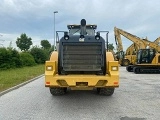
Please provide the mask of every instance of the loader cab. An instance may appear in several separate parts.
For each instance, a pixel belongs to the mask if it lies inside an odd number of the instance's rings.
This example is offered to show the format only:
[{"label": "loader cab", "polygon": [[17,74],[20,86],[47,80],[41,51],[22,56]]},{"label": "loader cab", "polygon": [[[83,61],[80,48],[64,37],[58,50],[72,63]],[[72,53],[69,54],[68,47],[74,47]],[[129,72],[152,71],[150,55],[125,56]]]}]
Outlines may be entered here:
[{"label": "loader cab", "polygon": [[146,63],[152,63],[153,58],[155,57],[155,53],[156,53],[155,49],[140,49],[137,54],[137,64]]},{"label": "loader cab", "polygon": [[[80,35],[81,33],[81,25],[67,25],[69,31],[69,35]],[[84,35],[91,35],[91,36],[95,35],[95,30],[97,27],[97,25],[86,25],[85,28],[86,26],[86,31]]]}]

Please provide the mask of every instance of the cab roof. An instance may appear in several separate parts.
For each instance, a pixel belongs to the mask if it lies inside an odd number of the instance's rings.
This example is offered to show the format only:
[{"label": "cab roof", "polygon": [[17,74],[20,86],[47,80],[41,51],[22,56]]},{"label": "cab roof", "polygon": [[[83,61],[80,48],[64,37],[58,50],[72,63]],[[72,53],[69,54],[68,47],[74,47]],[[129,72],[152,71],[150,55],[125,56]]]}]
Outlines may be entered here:
[{"label": "cab roof", "polygon": [[[67,28],[69,29],[73,29],[76,28],[74,29],[79,28],[80,30],[81,25],[73,24],[71,25],[67,25]],[[97,25],[93,24],[88,24],[87,23],[86,28],[90,28],[97,29]]]}]

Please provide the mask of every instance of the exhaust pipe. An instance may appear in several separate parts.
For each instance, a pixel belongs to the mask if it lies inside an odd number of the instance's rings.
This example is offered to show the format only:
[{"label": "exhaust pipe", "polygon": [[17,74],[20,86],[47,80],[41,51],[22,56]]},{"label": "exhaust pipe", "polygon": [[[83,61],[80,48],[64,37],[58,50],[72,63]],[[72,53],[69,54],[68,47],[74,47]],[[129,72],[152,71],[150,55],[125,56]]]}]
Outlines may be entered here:
[{"label": "exhaust pipe", "polygon": [[87,34],[86,31],[86,21],[87,20],[83,19],[81,21],[81,30],[80,34],[82,35],[86,35]]}]

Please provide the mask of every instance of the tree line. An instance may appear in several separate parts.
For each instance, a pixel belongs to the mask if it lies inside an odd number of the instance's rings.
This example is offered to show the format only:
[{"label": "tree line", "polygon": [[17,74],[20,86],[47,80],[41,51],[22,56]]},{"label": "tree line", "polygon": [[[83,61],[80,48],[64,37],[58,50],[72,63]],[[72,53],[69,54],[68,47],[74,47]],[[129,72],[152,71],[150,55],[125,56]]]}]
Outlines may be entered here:
[{"label": "tree line", "polygon": [[13,68],[18,68],[26,66],[33,66],[39,64],[44,64],[46,60],[48,60],[51,52],[54,51],[54,46],[51,46],[51,45],[48,40],[41,40],[41,45],[42,47],[35,46],[31,48],[32,43],[32,39],[29,37],[24,33],[19,36],[21,37],[18,37],[16,43],[17,47],[22,51],[20,52],[19,52],[14,48],[10,47],[4,48],[6,47],[0,47],[0,70],[3,70]]}]

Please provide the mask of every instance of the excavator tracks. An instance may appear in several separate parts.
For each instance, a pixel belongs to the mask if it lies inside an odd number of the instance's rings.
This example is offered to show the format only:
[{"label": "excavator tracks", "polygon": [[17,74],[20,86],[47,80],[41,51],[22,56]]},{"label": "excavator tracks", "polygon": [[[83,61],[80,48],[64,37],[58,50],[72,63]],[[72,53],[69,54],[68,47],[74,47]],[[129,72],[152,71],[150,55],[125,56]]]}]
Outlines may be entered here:
[{"label": "excavator tracks", "polygon": [[137,74],[160,74],[160,67],[153,67],[155,66],[151,67],[141,67],[137,66],[139,67],[134,67],[133,70],[134,73]]},{"label": "excavator tracks", "polygon": [[160,66],[137,66],[131,65],[133,66],[129,65],[131,66],[127,66],[126,69],[128,72],[134,72],[136,74],[160,74]]},{"label": "excavator tracks", "polygon": [[126,70],[129,72],[133,72],[133,65],[128,65],[130,66],[126,66]]}]

